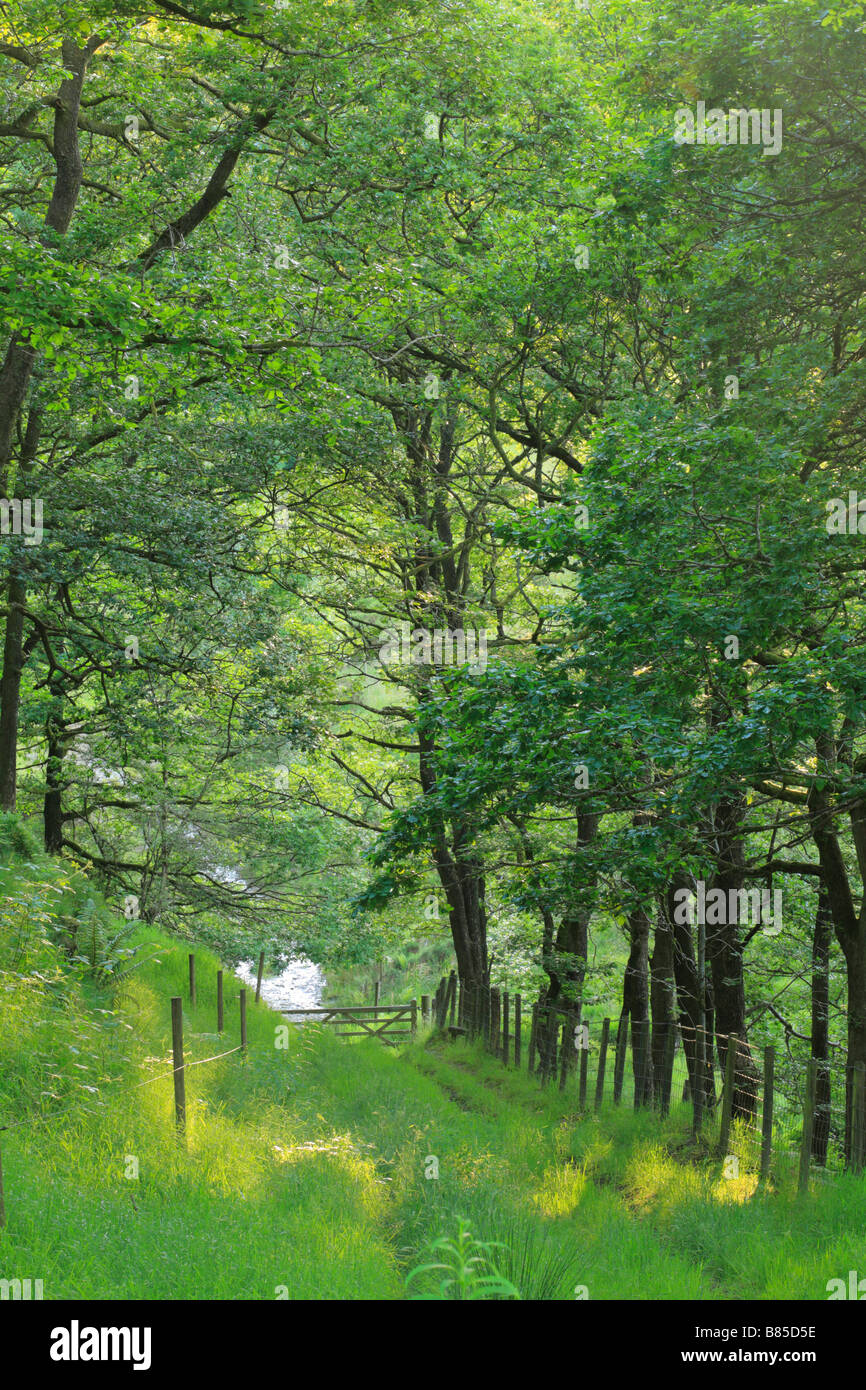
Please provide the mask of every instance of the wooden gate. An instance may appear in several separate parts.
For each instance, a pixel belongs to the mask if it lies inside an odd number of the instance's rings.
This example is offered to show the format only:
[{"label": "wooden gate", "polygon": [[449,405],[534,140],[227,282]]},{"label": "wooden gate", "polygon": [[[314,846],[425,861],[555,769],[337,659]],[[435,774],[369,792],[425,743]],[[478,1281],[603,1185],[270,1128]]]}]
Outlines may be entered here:
[{"label": "wooden gate", "polygon": [[375,1036],[387,1043],[397,1044],[404,1039],[413,1037],[417,1030],[417,1000],[403,1005],[339,1006],[331,1008],[280,1010],[281,1014],[288,1018],[306,1019],[317,1024],[331,1024],[338,1036],[345,1037]]}]

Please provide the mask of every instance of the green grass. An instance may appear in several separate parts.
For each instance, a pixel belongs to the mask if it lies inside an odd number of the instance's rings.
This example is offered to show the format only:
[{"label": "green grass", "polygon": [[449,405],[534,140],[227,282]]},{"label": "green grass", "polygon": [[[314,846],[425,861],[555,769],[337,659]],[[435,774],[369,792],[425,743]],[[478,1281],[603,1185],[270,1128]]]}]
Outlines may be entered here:
[{"label": "green grass", "polygon": [[[473,1047],[422,1038],[400,1053],[371,1042],[341,1043],[321,1029],[289,1030],[288,1048],[276,1047],[281,1020],[263,1005],[249,1007],[250,1051],[187,1069],[188,1135],[184,1144],[174,1135],[169,1000],[186,994],[186,947],[143,927],[112,949],[117,923],[77,877],[37,857],[6,869],[0,918],[0,1121],[8,1216],[0,1241],[0,1278],[42,1278],[46,1298],[267,1299],[400,1299],[410,1270],[427,1263],[433,1241],[456,1238],[462,1220],[501,1277],[529,1299],[685,1299],[825,1299],[827,1280],[866,1270],[866,1180],[841,1175],[798,1200],[792,1174],[780,1169],[776,1191],[756,1191],[755,1156],[749,1135],[733,1133],[731,1151],[740,1154],[740,1177],[729,1182],[711,1153],[694,1151],[682,1107],[662,1126],[654,1115],[609,1106],[598,1116],[576,1116],[574,1092],[547,1091]],[[206,1059],[238,1043],[238,981],[227,975],[226,1034],[215,1034],[215,958],[197,949],[198,1006],[183,1013],[187,1061]],[[92,954],[68,964],[68,922],[88,899],[99,926]],[[431,1293],[427,1276],[414,1280],[408,1293]]]}]

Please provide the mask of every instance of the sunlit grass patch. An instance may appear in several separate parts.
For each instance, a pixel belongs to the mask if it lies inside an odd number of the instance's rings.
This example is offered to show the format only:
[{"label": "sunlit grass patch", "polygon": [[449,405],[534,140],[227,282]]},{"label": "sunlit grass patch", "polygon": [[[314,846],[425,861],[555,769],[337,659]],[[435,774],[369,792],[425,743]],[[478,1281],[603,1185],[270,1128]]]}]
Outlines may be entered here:
[{"label": "sunlit grass patch", "polygon": [[587,1185],[586,1170],[570,1164],[555,1164],[548,1167],[545,1171],[540,1185],[532,1194],[532,1201],[545,1216],[552,1217],[572,1216],[578,1207]]}]

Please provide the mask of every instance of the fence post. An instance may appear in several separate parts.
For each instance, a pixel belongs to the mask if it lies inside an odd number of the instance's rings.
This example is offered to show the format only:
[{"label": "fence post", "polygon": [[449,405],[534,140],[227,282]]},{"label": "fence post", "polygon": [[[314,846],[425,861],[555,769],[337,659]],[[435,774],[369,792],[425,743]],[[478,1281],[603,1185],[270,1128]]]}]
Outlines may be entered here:
[{"label": "fence post", "polygon": [[693,1095],[693,1132],[696,1140],[701,1133],[705,1084],[703,1059],[705,1042],[702,1027],[697,1027],[695,1032],[694,1076]]},{"label": "fence post", "polygon": [[467,981],[464,990],[464,1023],[467,1033],[467,1039],[471,1041],[475,1037],[477,1022],[477,990],[475,982]]},{"label": "fence post", "polygon": [[418,1010],[417,999],[413,998],[411,1002],[411,1035],[413,1039],[417,1033],[417,1016]]},{"label": "fence post", "polygon": [[588,1028],[585,1032],[581,1026],[580,1038],[581,1038],[579,1084],[579,1107],[582,1112],[586,1110],[588,1070],[589,1044]]},{"label": "fence post", "polygon": [[537,1001],[532,1004],[530,1035],[528,1054],[528,1074],[533,1075],[535,1068],[536,1055],[538,1036],[538,1019],[539,1007]]},{"label": "fence post", "polygon": [[613,1096],[614,1104],[618,1105],[621,1100],[628,1040],[629,1014],[622,1014],[619,1020],[616,1040],[614,1074],[614,1089]]},{"label": "fence post", "polygon": [[574,1047],[575,1017],[574,1013],[570,1011],[564,1017],[562,1025],[562,1041],[559,1086],[560,1091],[564,1091],[572,1058],[572,1052]]},{"label": "fence post", "polygon": [[508,991],[505,991],[502,996],[502,1060],[504,1065],[507,1066],[509,1061],[510,1045],[510,1000]]},{"label": "fence post", "polygon": [[466,1029],[466,1012],[465,989],[463,980],[460,979],[458,989],[457,1022],[459,1027]]},{"label": "fence post", "polygon": [[261,990],[265,956],[265,952],[261,951],[259,955],[257,978],[255,997],[255,1001],[259,1002],[261,994]]},{"label": "fence post", "polygon": [[450,1010],[449,1021],[451,1026],[455,1026],[456,1022],[457,990],[457,977],[455,972],[451,971],[449,979],[449,988]]},{"label": "fence post", "polygon": [[189,969],[189,991],[190,1003],[192,1008],[196,1008],[196,984],[195,961],[195,955],[191,952],[188,957]]},{"label": "fence post", "polygon": [[500,1039],[500,991],[495,988],[491,990],[491,1026],[490,1049],[494,1056],[498,1055]]},{"label": "fence post", "polygon": [[[180,1136],[184,1133],[186,1120],[185,1083],[183,1044],[183,1002],[180,996],[171,997],[172,1041],[176,1128]],[[191,962],[195,959],[190,955]]]},{"label": "fence post", "polygon": [[719,1142],[719,1153],[723,1156],[727,1155],[731,1122],[736,1063],[738,1050],[738,1036],[731,1033],[728,1037],[725,1061],[724,1084]]},{"label": "fence post", "polygon": [[240,1016],[240,1044],[243,1051],[247,1050],[247,1015],[246,1011],[247,999],[247,991],[243,987],[239,992]]},{"label": "fence post", "polygon": [[602,1103],[605,1075],[606,1059],[609,1042],[611,1020],[607,1017],[603,1019],[596,1083],[594,1108],[597,1112],[600,1108]]},{"label": "fence post", "polygon": [[760,1182],[765,1183],[769,1177],[772,1147],[774,1088],[774,1047],[766,1046],[763,1055],[763,1095],[762,1138],[760,1172]]},{"label": "fence post", "polygon": [[448,1022],[448,1014],[450,1001],[451,985],[451,981],[450,977],[443,977],[441,986],[440,1009],[440,1028],[444,1030]]},{"label": "fence post", "polygon": [[547,1004],[539,1003],[537,1044],[538,1058],[536,1073],[543,1086],[549,1078],[550,1068],[551,1033],[552,1021],[554,1015]]},{"label": "fence post", "polygon": [[516,994],[514,1001],[514,1065],[519,1070],[521,1063],[521,1015],[522,1003],[521,994]]},{"label": "fence post", "polygon": [[859,1062],[854,1065],[852,1080],[852,1165],[852,1170],[858,1174],[863,1168],[866,1157],[863,1150],[866,1145],[866,1064]]},{"label": "fence post", "polygon": [[421,999],[421,1018],[424,1023],[428,1022],[430,1013],[430,996],[422,994]]},{"label": "fence post", "polygon": [[817,1071],[818,1064],[817,1059],[811,1058],[808,1065],[803,1117],[803,1131],[801,1145],[798,1187],[798,1194],[808,1193],[809,1176],[813,1134]]},{"label": "fence post", "polygon": [[642,1108],[646,1103],[646,1094],[648,1087],[650,1052],[649,1019],[634,1020],[633,1027],[633,1067],[635,1078],[634,1109]]},{"label": "fence post", "polygon": [[676,1044],[676,1023],[670,1018],[666,1025],[664,1042],[662,1066],[662,1075],[660,1079],[659,1109],[662,1116],[667,1116],[670,1111],[670,1103]]},{"label": "fence post", "polygon": [[224,1026],[224,1003],[223,970],[217,970],[217,1025],[218,1033],[222,1033]]},{"label": "fence post", "polygon": [[544,1085],[555,1080],[557,1073],[558,1056],[560,1048],[560,1016],[556,1008],[548,1008],[548,1024],[544,1039],[545,1044],[544,1067],[541,1080]]}]

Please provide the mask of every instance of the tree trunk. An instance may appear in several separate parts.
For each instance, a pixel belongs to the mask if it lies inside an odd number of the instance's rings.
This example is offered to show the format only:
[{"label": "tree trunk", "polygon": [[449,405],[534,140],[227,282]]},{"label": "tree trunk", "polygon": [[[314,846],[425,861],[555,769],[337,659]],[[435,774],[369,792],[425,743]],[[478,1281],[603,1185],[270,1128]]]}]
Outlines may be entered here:
[{"label": "tree trunk", "polygon": [[17,569],[13,567],[8,580],[7,595],[8,610],[4,641],[2,674],[0,678],[0,808],[5,812],[13,812],[16,806],[18,725],[21,679],[24,661],[23,653],[24,609],[26,602],[26,590]]},{"label": "tree trunk", "polygon": [[673,967],[679,1023],[687,1069],[689,1094],[693,1096],[695,1092],[697,1064],[697,1033],[701,1017],[701,1004],[692,925],[686,920],[680,920],[685,914],[675,914],[675,892],[692,884],[687,875],[676,875],[671,881],[664,903],[665,916],[670,924],[673,948]]},{"label": "tree trunk", "polygon": [[[591,903],[574,908],[563,916],[553,944],[553,948],[544,962],[550,981],[546,999],[557,1004],[567,1004],[574,1013],[574,1021],[579,1025],[581,1014],[582,996],[587,964],[588,929],[592,911]],[[599,814],[579,812],[577,818],[576,860],[579,867],[581,851],[594,843],[597,837],[600,821]]]},{"label": "tree trunk", "polygon": [[[707,924],[707,955],[713,987],[716,1034],[720,1063],[726,1063],[729,1036],[735,1034],[738,1040],[731,1116],[752,1119],[756,1115],[759,1075],[748,1045],[742,944],[737,910],[722,913],[726,920],[720,924]],[[744,806],[741,796],[722,799],[717,808],[715,821],[718,850],[718,870],[712,886],[725,892],[725,903],[731,905],[731,891],[743,889],[745,862],[741,834]]]},{"label": "tree trunk", "polygon": [[657,914],[650,968],[651,975],[650,992],[652,1019],[652,1067],[654,1082],[667,1087],[670,1078],[666,1076],[666,1059],[670,1060],[674,1056],[671,1043],[676,1027],[676,995],[674,977],[674,945],[672,927],[661,904]]},{"label": "tree trunk", "polygon": [[650,915],[646,908],[640,907],[629,914],[628,921],[630,949],[624,974],[622,1015],[630,1017],[635,1081],[635,1103],[637,1107],[651,1104],[653,1093],[653,1072],[651,1054],[646,1054],[643,1078],[640,1074],[639,1062],[645,1049],[649,1047],[649,1024],[650,1018],[649,997],[648,950],[651,921]]},{"label": "tree trunk", "polygon": [[829,1045],[829,968],[832,933],[832,919],[826,890],[822,887],[819,892],[812,947],[811,1008],[811,1055],[818,1063],[817,1071],[812,1156],[818,1164],[825,1165],[828,1151],[830,1124],[831,1086]]},{"label": "tree trunk", "polygon": [[44,839],[45,851],[50,854],[60,854],[63,847],[63,820],[62,797],[64,783],[62,779],[63,760],[66,750],[62,713],[63,703],[63,690],[59,682],[52,682],[50,687],[53,699],[52,708],[46,722],[47,754],[46,761],[46,788],[43,805]]},{"label": "tree trunk", "polygon": [[[846,962],[848,1027],[847,1031],[845,1157],[850,1162],[852,1151],[852,1102],[853,1068],[859,1062],[866,1062],[866,922],[863,905],[859,913],[855,909],[847,868],[834,823],[834,814],[827,791],[812,786],[808,795],[810,823],[823,874],[823,882],[835,932]],[[856,849],[862,873],[866,857],[860,831],[862,821],[858,807],[852,816]],[[833,752],[819,741],[818,752],[830,761]]]},{"label": "tree trunk", "polygon": [[[60,83],[53,127],[53,153],[57,171],[44,225],[61,236],[68,230],[79,196],[83,174],[78,133],[78,119],[87,62],[102,40],[91,38],[83,49],[67,38],[62,43],[63,66],[71,74]],[[23,652],[24,619],[22,609],[27,600],[22,568],[13,561],[8,584],[8,605],[2,671],[0,678],[0,809],[13,812],[16,804],[18,723]],[[16,430],[36,360],[36,352],[27,341],[14,336],[9,343],[0,373],[0,491],[5,493]],[[39,412],[33,412],[27,428],[35,427],[37,435],[40,427]],[[35,444],[25,440],[24,458],[35,456]]]}]

